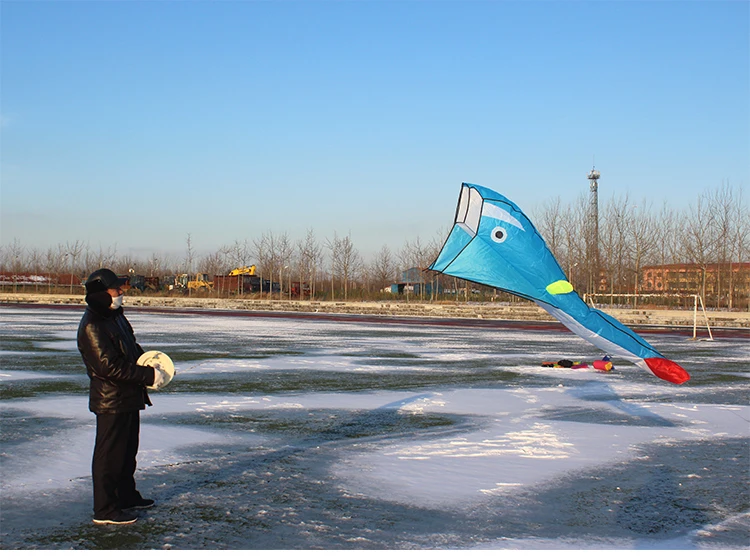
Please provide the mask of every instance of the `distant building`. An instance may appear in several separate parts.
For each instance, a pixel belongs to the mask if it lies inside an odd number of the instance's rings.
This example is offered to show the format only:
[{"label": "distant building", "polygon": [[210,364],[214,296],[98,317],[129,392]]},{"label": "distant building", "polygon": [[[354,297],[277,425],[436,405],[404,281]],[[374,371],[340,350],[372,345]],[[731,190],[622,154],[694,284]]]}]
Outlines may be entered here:
[{"label": "distant building", "polygon": [[425,281],[424,276],[421,269],[417,267],[413,267],[408,269],[401,272],[400,283],[409,284],[417,284],[421,283]]},{"label": "distant building", "polygon": [[68,273],[56,274],[39,274],[28,272],[23,272],[17,273],[5,271],[0,271],[0,285],[27,286],[46,286],[50,285],[59,286],[79,286],[83,283],[80,277]]},{"label": "distant building", "polygon": [[692,263],[687,264],[673,264],[643,267],[640,287],[641,293],[667,293],[698,294],[702,292],[705,273],[705,286],[707,298],[712,297],[711,305],[747,308],[750,291],[750,263],[718,264],[714,263],[703,266]]},{"label": "distant building", "polygon": [[393,284],[385,290],[394,294],[409,294],[417,296],[431,296],[435,292],[439,294],[443,292],[440,278],[436,278],[431,274],[426,274],[420,267],[412,267],[401,272],[399,282]]}]

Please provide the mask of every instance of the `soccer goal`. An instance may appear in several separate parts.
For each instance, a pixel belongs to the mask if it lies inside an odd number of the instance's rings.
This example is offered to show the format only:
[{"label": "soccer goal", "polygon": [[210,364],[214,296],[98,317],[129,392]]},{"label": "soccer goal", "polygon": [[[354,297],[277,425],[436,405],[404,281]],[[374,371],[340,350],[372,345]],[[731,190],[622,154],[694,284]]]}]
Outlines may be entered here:
[{"label": "soccer goal", "polygon": [[[676,303],[681,301],[680,309],[688,310],[689,302],[692,298],[693,322],[693,339],[697,339],[698,328],[703,328],[704,321],[710,340],[714,341],[708,317],[702,296],[698,294],[663,293],[643,293],[637,294],[631,293],[613,294],[586,294],[584,300],[593,308],[597,308],[597,304],[606,307],[637,309],[638,302],[645,302],[665,304],[670,307]],[[699,321],[699,303],[702,313],[703,321]]]},{"label": "soccer goal", "polygon": [[698,305],[699,301],[702,310],[709,336],[710,340],[713,341],[713,337],[712,335],[708,318],[703,300],[701,296],[697,294],[694,295],[694,312],[693,319],[694,317],[693,332],[693,339],[697,339],[698,312]]}]

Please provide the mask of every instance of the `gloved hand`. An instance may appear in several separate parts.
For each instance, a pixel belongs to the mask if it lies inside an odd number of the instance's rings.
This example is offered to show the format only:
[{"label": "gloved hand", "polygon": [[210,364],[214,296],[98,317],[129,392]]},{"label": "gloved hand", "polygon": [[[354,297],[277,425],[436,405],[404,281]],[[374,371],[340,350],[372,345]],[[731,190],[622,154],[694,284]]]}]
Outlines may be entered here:
[{"label": "gloved hand", "polygon": [[154,382],[152,386],[153,389],[157,390],[161,388],[167,384],[170,380],[168,374],[161,370],[158,365],[153,366],[154,372]]}]

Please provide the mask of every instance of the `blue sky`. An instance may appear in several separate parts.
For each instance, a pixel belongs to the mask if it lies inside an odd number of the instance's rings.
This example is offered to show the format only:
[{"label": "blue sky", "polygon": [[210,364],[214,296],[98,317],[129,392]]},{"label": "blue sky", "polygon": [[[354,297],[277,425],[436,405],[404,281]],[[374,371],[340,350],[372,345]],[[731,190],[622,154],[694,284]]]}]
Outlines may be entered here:
[{"label": "blue sky", "polygon": [[702,193],[726,183],[747,190],[750,174],[750,11],[748,2],[380,1],[190,1],[0,1],[2,36],[2,176],[0,241],[44,249],[75,240],[140,256],[185,252],[187,234],[201,254],[271,231],[298,239],[311,227],[321,239],[349,234],[365,258],[385,244],[397,251],[406,239],[430,240],[451,225],[461,182],[474,182],[500,191],[530,213],[544,201],[558,196],[567,204],[588,193],[587,173],[594,163],[601,172],[600,201],[615,195],[685,207]]}]

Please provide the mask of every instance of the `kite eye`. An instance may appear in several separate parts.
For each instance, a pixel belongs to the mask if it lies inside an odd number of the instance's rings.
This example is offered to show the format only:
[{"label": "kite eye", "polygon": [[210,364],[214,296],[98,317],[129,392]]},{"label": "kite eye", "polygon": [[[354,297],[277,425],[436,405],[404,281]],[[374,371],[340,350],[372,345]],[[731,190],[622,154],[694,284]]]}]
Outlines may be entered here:
[{"label": "kite eye", "polygon": [[501,243],[505,242],[507,238],[507,234],[506,230],[502,227],[497,226],[493,229],[491,233],[491,239],[497,243]]}]

